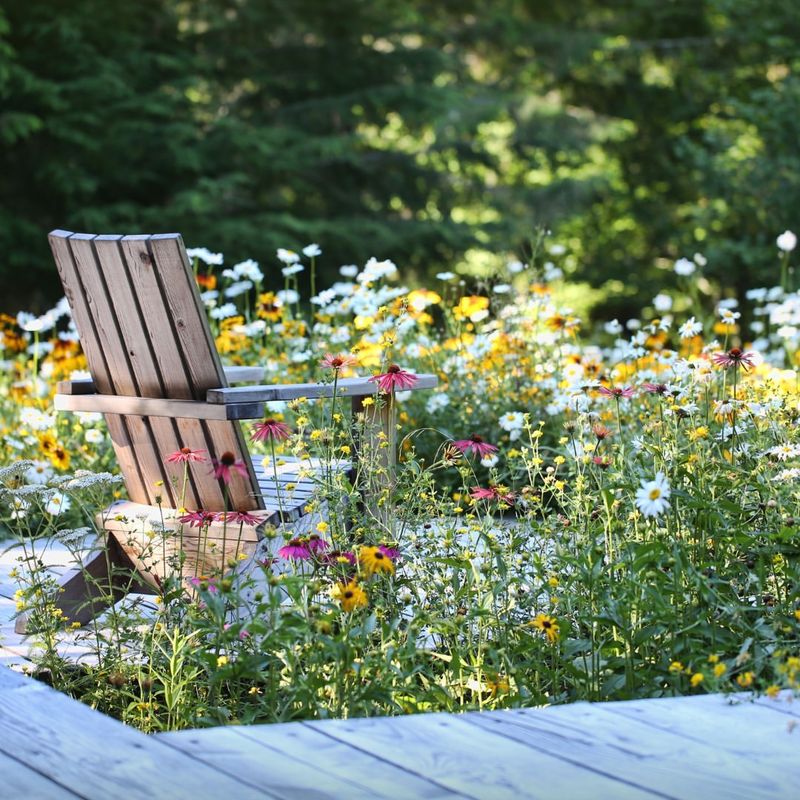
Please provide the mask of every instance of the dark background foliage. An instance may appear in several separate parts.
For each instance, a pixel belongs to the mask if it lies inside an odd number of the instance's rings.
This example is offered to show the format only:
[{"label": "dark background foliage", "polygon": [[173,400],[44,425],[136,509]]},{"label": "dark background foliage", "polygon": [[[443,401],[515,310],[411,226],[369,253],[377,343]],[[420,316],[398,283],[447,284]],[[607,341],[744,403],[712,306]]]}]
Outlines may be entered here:
[{"label": "dark background foliage", "polygon": [[475,273],[492,267],[490,253],[523,256],[537,227],[549,227],[570,252],[563,265],[571,276],[604,289],[610,310],[631,308],[665,282],[673,259],[700,251],[709,259],[706,274],[733,290],[777,282],[774,236],[796,225],[800,198],[800,17],[795,0],[574,0],[568,4],[533,0],[440,0],[291,0],[136,0],[5,0],[0,13],[0,274],[5,278],[2,308],[41,307],[59,294],[44,235],[53,227],[100,232],[182,231],[188,243],[223,251],[229,264],[249,256],[270,267],[276,248],[321,242],[329,275],[341,264],[388,256],[403,267],[409,281],[443,268]]}]

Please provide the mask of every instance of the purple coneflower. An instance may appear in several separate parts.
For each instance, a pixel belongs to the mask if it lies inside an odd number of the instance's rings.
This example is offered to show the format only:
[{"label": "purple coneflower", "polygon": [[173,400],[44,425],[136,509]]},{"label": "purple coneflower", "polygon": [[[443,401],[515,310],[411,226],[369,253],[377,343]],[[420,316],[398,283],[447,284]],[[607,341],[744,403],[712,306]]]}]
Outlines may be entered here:
[{"label": "purple coneflower", "polygon": [[179,450],[169,455],[165,458],[165,463],[177,463],[200,462],[205,462],[207,459],[203,454],[207,451],[203,450],[192,450],[187,447],[183,447]]},{"label": "purple coneflower", "polygon": [[237,460],[234,454],[230,451],[226,451],[217,459],[212,459],[213,467],[213,474],[216,479],[222,480],[225,485],[229,485],[234,471],[245,478],[249,475],[247,467],[243,461]]},{"label": "purple coneflower", "polygon": [[474,433],[467,439],[454,441],[453,445],[463,453],[465,453],[470,450],[481,458],[491,454],[498,450],[497,446],[488,443],[479,435]]},{"label": "purple coneflower", "polygon": [[387,545],[381,544],[377,547],[386,557],[393,561],[397,560],[400,557],[401,553],[399,549],[395,547],[391,547]]},{"label": "purple coneflower", "polygon": [[391,394],[395,389],[404,390],[412,388],[419,379],[416,375],[407,371],[392,363],[387,369],[386,373],[370,377],[369,381],[377,383],[381,391],[387,394]]},{"label": "purple coneflower", "polygon": [[508,504],[512,504],[515,498],[513,493],[501,490],[497,487],[491,486],[487,488],[473,487],[470,491],[470,496],[476,500],[497,500]]},{"label": "purple coneflower", "polygon": [[312,534],[307,539],[306,547],[313,553],[318,553],[329,548],[329,544],[316,534]]},{"label": "purple coneflower", "polygon": [[631,398],[635,393],[635,389],[632,387],[615,387],[611,388],[603,386],[599,386],[598,391],[602,394],[616,399],[623,398]]},{"label": "purple coneflower", "polygon": [[650,393],[662,395],[666,394],[668,390],[668,385],[661,383],[649,383],[644,383],[642,387],[646,393]]},{"label": "purple coneflower", "polygon": [[199,528],[208,525],[217,520],[217,513],[201,510],[196,510],[198,511],[189,512],[179,517],[179,522],[190,525],[190,527],[197,527]]},{"label": "purple coneflower", "polygon": [[337,354],[327,353],[320,362],[320,367],[333,369],[338,372],[342,368],[357,365],[357,358],[348,354]]},{"label": "purple coneflower", "polygon": [[343,564],[345,563],[354,566],[356,563],[356,558],[355,554],[349,551],[331,550],[320,554],[320,560],[323,564],[330,565]]},{"label": "purple coneflower", "polygon": [[196,589],[206,590],[212,593],[216,593],[218,590],[215,579],[216,578],[203,576],[197,576],[189,579],[189,584]]},{"label": "purple coneflower", "polygon": [[287,425],[272,418],[268,418],[253,425],[251,436],[252,441],[265,441],[267,440],[280,441],[287,439],[291,434],[291,430]]},{"label": "purple coneflower", "polygon": [[247,525],[259,525],[263,520],[259,517],[244,511],[231,511],[229,512],[221,512],[215,516],[217,521],[224,522]]},{"label": "purple coneflower", "polygon": [[741,366],[746,371],[756,365],[754,359],[757,354],[751,351],[745,352],[738,348],[733,348],[726,352],[716,354],[711,358],[715,364],[724,368],[737,367]]},{"label": "purple coneflower", "polygon": [[593,427],[592,430],[595,435],[599,441],[605,440],[611,435],[611,431],[604,425],[600,423],[596,423]]},{"label": "purple coneflower", "polygon": [[301,538],[293,538],[285,545],[279,549],[278,554],[281,558],[287,559],[304,560],[311,558],[311,551],[308,546],[308,540]]}]

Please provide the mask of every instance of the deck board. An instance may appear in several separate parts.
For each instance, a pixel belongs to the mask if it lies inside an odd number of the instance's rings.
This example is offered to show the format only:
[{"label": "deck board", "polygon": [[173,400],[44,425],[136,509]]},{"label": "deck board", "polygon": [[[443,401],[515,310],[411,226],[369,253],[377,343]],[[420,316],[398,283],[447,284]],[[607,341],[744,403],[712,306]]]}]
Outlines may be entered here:
[{"label": "deck board", "polygon": [[560,759],[471,724],[459,716],[444,714],[424,714],[395,718],[375,718],[358,720],[314,722],[310,726],[330,736],[411,772],[471,798],[511,799],[523,797],[542,800],[561,797],[573,800],[607,798],[616,800],[659,797],[655,793],[594,771],[590,767],[566,763]]},{"label": "deck board", "polygon": [[426,714],[400,717],[318,721],[191,730],[146,736],[28,678],[0,668],[0,797],[82,798],[104,800],[135,797],[198,800],[224,797],[311,800],[402,798],[497,800],[508,797],[556,800],[647,798],[748,798],[792,799],[800,796],[800,731],[793,733],[798,707],[782,699],[751,701],[741,694],[733,704],[719,695],[560,706],[456,715]]},{"label": "deck board", "polygon": [[[53,797],[69,797],[71,792],[87,800],[113,800],[117,798],[169,798],[235,797],[242,800],[273,797],[268,792],[250,787],[236,778],[222,773],[180,753],[155,737],[146,736],[33,680],[0,668],[0,753],[20,767],[12,771],[16,782],[24,782],[33,772],[68,791]],[[0,784],[0,797],[15,797],[6,793]],[[37,797],[33,785],[27,796]],[[6,775],[0,775],[0,781],[6,781]]]},{"label": "deck board", "polygon": [[385,798],[413,800],[417,798],[456,798],[461,796],[423,778],[419,778],[401,769],[314,730],[300,723],[287,723],[279,725],[240,726],[163,734],[159,737],[179,749],[226,773],[246,776],[248,781],[265,787],[272,793],[283,798],[307,798],[311,800],[332,800],[343,797],[353,800],[367,800]]},{"label": "deck board", "polygon": [[[580,703],[541,710],[525,710],[466,716],[466,721],[573,763],[584,765],[670,798],[724,797],[735,799],[800,797],[799,774],[784,775],[781,766],[800,755],[800,741],[786,736],[786,726],[777,715],[748,703],[735,708],[727,705],[718,696],[597,704]],[[753,739],[771,743],[768,753],[753,747]]]}]

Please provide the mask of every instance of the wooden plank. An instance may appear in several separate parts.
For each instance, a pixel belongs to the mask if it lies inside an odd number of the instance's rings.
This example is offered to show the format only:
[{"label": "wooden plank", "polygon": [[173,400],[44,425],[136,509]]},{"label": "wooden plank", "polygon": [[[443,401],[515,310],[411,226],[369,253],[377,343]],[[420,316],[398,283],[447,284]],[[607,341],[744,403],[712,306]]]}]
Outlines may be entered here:
[{"label": "wooden plank", "polygon": [[[779,713],[797,718],[800,718],[800,701],[798,703],[791,690],[784,690],[776,698],[770,698],[765,696],[757,697],[751,701],[761,707],[775,711]],[[750,697],[748,694],[747,698],[749,701]],[[748,702],[743,699],[742,702]]]},{"label": "wooden plank", "polygon": [[[676,733],[693,742],[711,742],[716,746],[738,755],[743,764],[749,763],[750,757],[783,759],[800,754],[800,740],[787,734],[785,715],[773,713],[757,704],[745,702],[732,705],[721,695],[698,695],[684,698],[666,698],[603,704],[604,712],[621,717],[643,721],[655,728]],[[793,781],[800,779],[800,760],[795,760],[789,772],[782,766],[782,771],[793,775]]]},{"label": "wooden plank", "polygon": [[[138,287],[134,288],[120,246],[122,237],[101,235],[94,238],[97,267],[102,272],[102,280],[107,288],[106,303],[113,311],[117,332],[124,354],[125,363],[112,368],[123,372],[126,367],[134,385],[117,392],[118,395],[131,395],[148,398],[162,398],[170,395],[165,391],[170,382],[160,372],[156,356],[143,324],[144,317],[150,317],[149,309],[141,308]],[[173,486],[172,478],[183,472],[165,463],[165,456],[180,449],[179,431],[175,422],[168,419],[148,419],[144,423],[153,440],[160,468],[156,473],[153,464],[148,463],[147,478],[157,483],[159,473],[164,476],[169,505],[176,508],[179,504],[178,492]],[[193,477],[185,487],[185,502],[194,508],[201,504]],[[162,327],[161,347],[168,346],[169,324]],[[121,414],[132,413],[150,417],[146,411],[126,411],[122,409]]]},{"label": "wooden plank", "polygon": [[296,723],[278,725],[240,726],[160,734],[160,739],[228,774],[234,774],[257,786],[263,786],[274,795],[293,800],[299,797],[322,800],[347,797],[356,800],[387,798],[451,798],[458,796],[423,779],[418,778]]},{"label": "wooden plank", "polygon": [[566,766],[563,760],[481,729],[455,716],[444,714],[421,714],[401,717],[303,723],[329,736],[469,797],[490,798],[543,798],[598,799],[651,798],[658,795],[577,765]]},{"label": "wooden plank", "polygon": [[[140,367],[142,354],[140,343],[134,338],[127,340],[142,326],[125,321],[136,315],[136,307],[128,295],[127,281],[117,248],[116,237],[103,237],[98,249],[97,237],[90,234],[74,234],[69,241],[76,269],[84,288],[90,313],[98,334],[97,344],[101,347],[106,361],[115,395],[142,395],[159,396],[161,391],[158,378],[152,371]],[[167,497],[167,503],[173,505],[175,501],[162,460],[157,454],[174,450],[174,432],[171,438],[163,427],[151,426],[147,420],[134,421],[135,432],[128,426],[131,437],[137,439],[137,447],[133,450],[150,502],[155,502],[156,493]],[[159,492],[156,487],[159,481],[166,483]],[[114,412],[114,408],[97,410]]]},{"label": "wooden plank", "polygon": [[[264,367],[238,366],[223,366],[223,372],[228,383],[242,383],[257,382],[263,379],[265,371]],[[70,395],[93,394],[97,393],[93,378],[82,378],[80,379],[67,380],[56,382],[56,393]]]},{"label": "wooden plank", "polygon": [[0,672],[0,717],[6,730],[14,733],[0,737],[0,752],[46,777],[87,800],[113,800],[125,798],[176,798],[233,797],[249,800],[273,796],[268,791],[251,787],[233,776],[224,774],[174,749],[158,739],[138,732],[33,680],[13,673],[4,667]]},{"label": "wooden plank", "polygon": [[[271,385],[223,388],[212,388],[206,393],[206,398],[209,403],[221,404],[291,400],[303,397],[310,399],[329,398],[333,396],[333,383],[303,383],[299,384]],[[377,392],[377,384],[364,377],[340,379],[337,385],[337,395],[342,396],[361,396],[372,395]],[[435,388],[438,384],[438,379],[435,375],[421,374],[412,390]]]},{"label": "wooden plank", "polygon": [[225,385],[225,379],[218,353],[207,322],[206,312],[201,302],[180,234],[165,234],[149,237],[149,249],[131,244],[138,250],[138,262],[141,266],[140,274],[150,272],[159,282],[167,316],[173,323],[179,351],[184,357],[183,369],[188,376],[193,398],[202,401],[208,389]]},{"label": "wooden plank", "polygon": [[[689,800],[702,796],[749,799],[753,797],[784,798],[790,782],[776,770],[779,759],[767,758],[752,746],[747,760],[721,746],[718,737],[714,740],[688,739],[679,732],[654,727],[644,720],[632,718],[621,721],[620,717],[607,711],[607,706],[624,706],[628,703],[600,704],[577,703],[545,709],[532,709],[465,715],[463,719],[469,723],[527,745],[537,751],[547,752],[571,764],[578,764],[664,796]],[[768,730],[774,733],[776,725],[769,724],[768,713],[741,721],[734,712],[724,724],[745,730],[749,725],[754,738]],[[695,715],[679,700],[647,700],[647,707],[655,706],[654,718],[658,719],[663,710],[691,719]],[[704,714],[716,719],[707,709]]]},{"label": "wooden plank", "polygon": [[[153,238],[146,236],[125,236],[119,242],[127,269],[130,285],[135,288],[137,302],[142,310],[141,322],[151,343],[155,364],[162,378],[165,400],[202,400],[208,388],[226,385],[225,378],[186,258],[181,238],[176,233]],[[218,500],[220,491],[230,498],[230,506],[240,510],[250,510],[258,506],[254,477],[243,480],[238,475],[228,487],[212,486],[215,479],[210,476],[196,476],[195,483],[199,506],[210,509]],[[192,445],[196,449],[207,449],[212,458],[219,458],[224,452],[230,452],[250,468],[245,443],[237,424],[227,421],[227,414],[222,421],[208,420],[203,427],[205,442]]]},{"label": "wooden plank", "polygon": [[[69,245],[86,294],[86,301],[98,335],[97,343],[102,349],[116,395],[159,394],[158,376],[134,366],[139,364],[141,355],[138,342],[126,342],[125,318],[131,315],[132,303],[122,288],[123,278],[117,273],[123,269],[120,263],[108,260],[110,252],[118,256],[116,242],[100,242],[100,252],[94,235],[77,233],[70,237]],[[174,504],[175,500],[169,486],[158,489],[158,483],[168,481],[159,452],[171,452],[169,438],[159,434],[146,420],[125,420],[129,433],[137,441],[132,453],[136,460],[150,502],[154,502],[157,494],[168,498],[167,503]]]},{"label": "wooden plank", "polygon": [[[216,405],[204,402],[108,394],[55,394],[54,399],[54,406],[57,411],[72,411],[91,412],[171,418],[179,418],[222,421],[246,419],[259,419],[263,417],[263,405],[259,403],[240,403],[228,405]],[[164,447],[165,452],[174,452]]]},{"label": "wooden plank", "polygon": [[13,758],[4,754],[0,753],[0,796],[7,798],[34,798],[38,800],[68,800],[82,796],[60,785],[52,779],[42,775]]},{"label": "wooden plank", "polygon": [[[76,269],[69,243],[70,231],[55,230],[50,233],[48,238],[60,278],[64,289],[89,367],[101,392],[110,393],[114,391],[107,362],[98,341],[97,332],[91,316],[84,291]],[[132,499],[148,503],[149,495],[131,444],[131,436],[126,424],[120,417],[106,415],[106,421],[129,495]]]}]

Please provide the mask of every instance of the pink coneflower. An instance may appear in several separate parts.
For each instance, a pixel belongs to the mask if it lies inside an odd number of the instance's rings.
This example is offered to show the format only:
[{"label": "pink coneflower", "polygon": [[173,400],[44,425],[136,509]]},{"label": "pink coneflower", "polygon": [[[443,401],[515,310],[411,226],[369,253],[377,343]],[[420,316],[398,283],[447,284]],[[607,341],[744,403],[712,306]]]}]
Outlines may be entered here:
[{"label": "pink coneflower", "polygon": [[336,372],[345,367],[355,366],[357,363],[357,358],[348,354],[337,354],[327,353],[320,362],[320,367],[334,369]]},{"label": "pink coneflower", "polygon": [[247,467],[243,461],[237,460],[234,454],[230,451],[226,451],[220,456],[219,460],[213,458],[213,474],[216,479],[221,480],[227,485],[231,482],[232,472],[236,472],[243,477],[247,478],[249,475]]},{"label": "pink coneflower", "polygon": [[754,359],[757,354],[751,351],[745,352],[738,348],[733,348],[726,352],[716,354],[711,358],[715,364],[724,368],[737,367],[741,366],[746,371],[750,368],[755,367]]},{"label": "pink coneflower", "polygon": [[665,384],[661,383],[649,383],[644,383],[642,387],[646,393],[650,393],[663,395],[667,393],[669,387]]},{"label": "pink coneflower", "polygon": [[189,584],[196,589],[206,590],[212,593],[216,593],[218,590],[215,579],[203,576],[189,578]]},{"label": "pink coneflower", "polygon": [[469,439],[453,441],[453,445],[463,453],[465,453],[470,450],[481,458],[497,451],[498,447],[488,443],[478,434],[473,433]]},{"label": "pink coneflower", "polygon": [[189,512],[180,517],[179,518],[179,522],[190,525],[190,527],[197,527],[199,528],[208,525],[217,520],[217,513],[201,510],[196,510],[198,511]]},{"label": "pink coneflower", "polygon": [[263,520],[259,517],[244,511],[231,511],[229,512],[221,512],[215,516],[217,521],[237,524],[250,525],[259,525]]},{"label": "pink coneflower", "polygon": [[306,547],[313,553],[319,553],[329,548],[329,544],[316,534],[312,534],[307,539]]},{"label": "pink coneflower", "polygon": [[635,393],[635,389],[632,387],[615,387],[611,388],[603,386],[599,386],[598,391],[602,394],[616,399],[623,398],[631,398]]},{"label": "pink coneflower", "polygon": [[381,391],[387,394],[391,394],[394,389],[404,390],[412,388],[418,380],[418,376],[405,370],[394,364],[388,367],[386,373],[370,377],[369,381],[377,383]]},{"label": "pink coneflower", "polygon": [[303,538],[293,538],[285,545],[279,549],[278,554],[283,559],[306,560],[312,557],[311,551],[308,547],[308,541]]},{"label": "pink coneflower", "polygon": [[331,550],[320,554],[320,560],[323,564],[330,565],[334,565],[346,563],[355,567],[357,560],[355,554],[349,551]]},{"label": "pink coneflower", "polygon": [[514,502],[515,497],[513,493],[502,490],[497,487],[491,486],[487,488],[473,487],[470,491],[470,496],[476,500],[495,500],[510,504]]},{"label": "pink coneflower", "polygon": [[393,561],[397,560],[401,554],[400,550],[398,548],[387,546],[389,545],[379,544],[378,548],[386,557]]},{"label": "pink coneflower", "polygon": [[187,447],[183,447],[179,450],[169,455],[165,458],[165,463],[177,463],[200,462],[205,462],[207,459],[203,454],[207,451],[203,450],[192,450]]},{"label": "pink coneflower", "polygon": [[595,435],[599,441],[605,440],[611,435],[611,431],[604,425],[600,423],[596,423],[593,427],[592,430]]},{"label": "pink coneflower", "polygon": [[605,470],[611,465],[611,461],[608,457],[595,456],[592,458],[592,462],[601,469]]},{"label": "pink coneflower", "polygon": [[251,439],[254,441],[268,441],[266,440],[281,441],[287,439],[291,434],[290,428],[284,423],[277,421],[272,418],[268,418],[260,422],[254,424],[252,428]]}]

